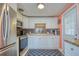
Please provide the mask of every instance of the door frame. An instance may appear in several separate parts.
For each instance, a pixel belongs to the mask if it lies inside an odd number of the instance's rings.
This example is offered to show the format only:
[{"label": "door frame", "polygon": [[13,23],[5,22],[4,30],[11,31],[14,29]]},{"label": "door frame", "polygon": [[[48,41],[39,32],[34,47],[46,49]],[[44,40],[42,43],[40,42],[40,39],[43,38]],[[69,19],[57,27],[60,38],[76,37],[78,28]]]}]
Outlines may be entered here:
[{"label": "door frame", "polygon": [[[73,5],[64,12],[62,15],[62,47],[63,47],[63,52],[65,54],[65,44],[64,44],[65,41],[64,41],[64,30],[63,30],[64,29],[63,26],[64,25],[63,22],[65,22],[63,21],[64,19],[64,15],[69,11],[76,7],[76,12],[77,12],[77,4],[75,4]],[[76,21],[77,21],[77,16],[76,16]],[[75,30],[77,29],[77,28]],[[77,23],[77,22],[76,22]],[[76,24],[77,25],[77,24]]]}]

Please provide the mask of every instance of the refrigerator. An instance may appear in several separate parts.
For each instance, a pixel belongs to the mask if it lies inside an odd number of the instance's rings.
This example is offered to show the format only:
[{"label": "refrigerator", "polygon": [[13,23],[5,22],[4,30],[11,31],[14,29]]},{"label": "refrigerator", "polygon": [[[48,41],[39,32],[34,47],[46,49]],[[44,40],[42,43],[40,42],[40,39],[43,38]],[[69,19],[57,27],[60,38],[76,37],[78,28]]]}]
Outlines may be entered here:
[{"label": "refrigerator", "polygon": [[[8,54],[8,55],[17,55],[17,47],[16,46],[17,46],[16,43],[17,40],[16,40],[17,38],[16,38],[16,20],[18,19],[16,18],[17,15],[16,12],[8,4],[3,4],[1,6],[2,7],[2,10],[0,11],[0,49],[3,49],[9,46],[8,46],[13,44],[14,46],[13,47],[9,47],[9,49],[7,49],[8,50],[3,53],[3,54],[0,55],[5,55]],[[12,54],[13,52],[14,54]],[[6,52],[8,52],[6,53]],[[13,47],[14,47],[14,48]],[[15,52],[15,53],[14,52]]]}]

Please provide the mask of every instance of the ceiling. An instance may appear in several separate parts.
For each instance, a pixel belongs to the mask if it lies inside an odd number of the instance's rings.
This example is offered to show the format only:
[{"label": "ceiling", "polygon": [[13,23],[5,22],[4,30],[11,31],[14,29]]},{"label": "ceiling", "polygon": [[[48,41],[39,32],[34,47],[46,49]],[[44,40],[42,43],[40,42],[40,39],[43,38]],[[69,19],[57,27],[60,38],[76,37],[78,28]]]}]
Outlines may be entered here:
[{"label": "ceiling", "polygon": [[22,13],[27,16],[59,16],[62,12],[63,10],[64,12],[65,7],[71,4],[65,3],[44,3],[45,7],[43,10],[39,10],[37,7],[37,3],[19,3],[18,6],[18,10],[19,8],[24,10]]}]

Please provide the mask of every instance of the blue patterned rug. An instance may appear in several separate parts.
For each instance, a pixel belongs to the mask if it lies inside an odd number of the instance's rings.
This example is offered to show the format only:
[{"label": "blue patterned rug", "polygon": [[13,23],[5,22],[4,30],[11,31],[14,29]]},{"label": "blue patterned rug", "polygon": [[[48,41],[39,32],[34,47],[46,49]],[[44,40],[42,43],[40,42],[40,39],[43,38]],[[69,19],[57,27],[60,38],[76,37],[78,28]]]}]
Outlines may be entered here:
[{"label": "blue patterned rug", "polygon": [[27,53],[26,52],[26,56],[63,56],[63,54],[57,49],[29,49]]}]

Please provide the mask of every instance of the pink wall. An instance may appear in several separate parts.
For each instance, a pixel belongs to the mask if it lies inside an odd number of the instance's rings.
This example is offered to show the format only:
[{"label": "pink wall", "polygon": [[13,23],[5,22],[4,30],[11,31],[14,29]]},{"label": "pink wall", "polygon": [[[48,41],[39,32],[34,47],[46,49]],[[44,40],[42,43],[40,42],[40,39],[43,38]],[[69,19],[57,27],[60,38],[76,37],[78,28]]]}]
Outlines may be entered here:
[{"label": "pink wall", "polygon": [[59,17],[60,22],[59,27],[60,32],[59,43],[59,48],[62,48],[62,15],[60,16]]}]

